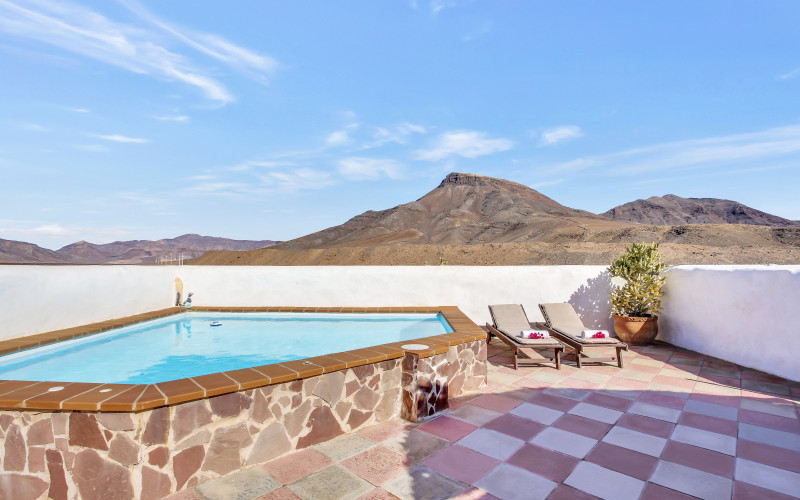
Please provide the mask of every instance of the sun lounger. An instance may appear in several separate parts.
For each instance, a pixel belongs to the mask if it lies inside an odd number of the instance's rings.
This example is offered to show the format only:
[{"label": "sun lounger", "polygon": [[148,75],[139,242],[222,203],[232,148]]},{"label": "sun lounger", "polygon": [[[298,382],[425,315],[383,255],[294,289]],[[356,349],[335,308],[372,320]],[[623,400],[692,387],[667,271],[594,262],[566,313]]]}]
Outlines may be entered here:
[{"label": "sun lounger", "polygon": [[[575,350],[578,369],[582,367],[582,362],[612,362],[616,361],[619,367],[623,368],[622,350],[628,351],[628,345],[615,338],[582,338],[581,334],[586,328],[570,303],[538,304],[545,320],[547,328],[551,331],[552,335],[565,344]],[[583,351],[601,349],[616,348],[616,357],[609,357],[605,358],[591,356]]]},{"label": "sun lounger", "polygon": [[[543,356],[539,351],[552,350],[556,369],[560,369],[560,358],[565,346],[553,337],[538,339],[522,338],[520,335],[522,330],[530,330],[532,326],[528,319],[523,307],[519,304],[504,304],[502,305],[490,305],[489,309],[494,324],[486,324],[490,334],[494,335],[512,349],[514,356],[514,369],[516,370],[520,364],[518,355],[522,354],[531,359],[530,363],[526,363],[522,366],[536,365],[551,361],[549,357]],[[534,325],[534,327],[545,329],[542,325]]]}]

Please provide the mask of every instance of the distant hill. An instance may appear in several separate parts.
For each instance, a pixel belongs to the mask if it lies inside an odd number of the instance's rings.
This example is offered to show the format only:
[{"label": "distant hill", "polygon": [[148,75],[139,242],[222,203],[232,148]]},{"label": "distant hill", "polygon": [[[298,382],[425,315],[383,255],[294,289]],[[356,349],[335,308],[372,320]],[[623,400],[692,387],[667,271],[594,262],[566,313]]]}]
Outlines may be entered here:
[{"label": "distant hill", "polygon": [[68,256],[60,254],[52,250],[46,249],[30,243],[10,240],[0,239],[0,264],[18,264],[27,263],[31,264],[70,263],[74,263],[73,259]]},{"label": "distant hill", "polygon": [[250,250],[273,245],[277,241],[269,240],[237,240],[191,234],[187,234],[176,238],[153,241],[148,240],[119,241],[106,244],[94,244],[83,241],[68,245],[56,251],[45,249],[33,244],[0,239],[0,264],[129,264],[156,263],[159,259],[182,254],[186,260],[197,257],[210,250]]},{"label": "distant hill", "polygon": [[237,240],[193,234],[187,234],[172,239],[119,241],[106,244],[94,244],[83,241],[71,244],[59,249],[57,252],[81,263],[103,263],[126,264],[151,263],[157,262],[161,258],[183,254],[185,259],[195,258],[210,250],[250,250],[273,245],[277,241],[269,240]]},{"label": "distant hill", "polygon": [[450,173],[437,187],[416,201],[380,211],[368,211],[351,219],[343,224],[276,245],[274,249],[285,250],[402,244],[466,244],[520,242],[541,238],[545,233],[553,235],[565,231],[620,228],[626,225],[586,211],[569,208],[526,186],[506,180],[472,174]]},{"label": "distant hill", "polygon": [[452,265],[508,265],[607,264],[631,242],[660,242],[669,264],[688,263],[702,264],[800,263],[800,227],[770,227],[735,224],[687,224],[683,220],[676,226],[650,225],[617,220],[564,206],[533,189],[511,181],[472,174],[451,173],[434,189],[416,201],[380,211],[368,211],[340,225],[270,247],[242,252],[210,251],[190,263],[201,265],[429,265],[448,263]]},{"label": "distant hill", "polygon": [[738,224],[757,225],[777,227],[800,227],[800,222],[786,219],[758,210],[734,201],[714,198],[684,198],[670,194],[662,197],[653,196],[645,200],[641,199],[615,207],[601,215],[619,221],[633,222],[656,225],[702,224]]}]

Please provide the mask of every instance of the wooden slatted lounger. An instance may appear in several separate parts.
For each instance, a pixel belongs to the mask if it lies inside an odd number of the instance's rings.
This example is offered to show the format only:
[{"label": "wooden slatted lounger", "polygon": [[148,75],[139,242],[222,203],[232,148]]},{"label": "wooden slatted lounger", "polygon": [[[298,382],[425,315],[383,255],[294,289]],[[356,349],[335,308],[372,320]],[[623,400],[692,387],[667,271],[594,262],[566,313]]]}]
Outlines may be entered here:
[{"label": "wooden slatted lounger", "polygon": [[[546,326],[553,336],[568,346],[575,350],[578,369],[582,367],[582,362],[594,362],[603,363],[616,361],[619,368],[623,368],[622,350],[628,351],[628,345],[615,338],[594,339],[581,337],[581,332],[586,328],[570,303],[538,304],[546,322]],[[603,348],[612,348],[616,348],[616,357],[605,358],[591,356],[583,351],[588,349]]]},{"label": "wooden slatted lounger", "polygon": [[523,366],[539,365],[543,362],[550,363],[551,359],[543,355],[538,351],[547,350],[553,350],[553,360],[556,368],[560,370],[561,360],[561,355],[564,351],[564,345],[552,337],[543,339],[532,339],[520,337],[520,331],[535,328],[547,329],[542,326],[532,326],[521,304],[503,304],[501,305],[490,305],[489,309],[494,325],[486,324],[490,334],[494,335],[511,348],[514,355],[514,369],[516,370],[520,364],[519,359],[520,354],[530,358],[532,362],[523,364]]}]

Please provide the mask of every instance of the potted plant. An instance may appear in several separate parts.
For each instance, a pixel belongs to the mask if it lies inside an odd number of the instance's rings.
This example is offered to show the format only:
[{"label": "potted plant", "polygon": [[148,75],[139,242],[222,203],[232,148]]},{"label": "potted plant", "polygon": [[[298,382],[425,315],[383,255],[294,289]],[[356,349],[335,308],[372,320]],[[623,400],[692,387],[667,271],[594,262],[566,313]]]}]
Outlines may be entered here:
[{"label": "potted plant", "polygon": [[663,295],[663,288],[666,278],[662,274],[666,266],[663,262],[656,243],[649,245],[634,243],[607,268],[609,276],[621,278],[626,282],[621,286],[612,285],[610,300],[614,317],[615,332],[622,341],[635,345],[647,344],[653,341],[658,332],[657,320],[661,307],[661,299]]}]

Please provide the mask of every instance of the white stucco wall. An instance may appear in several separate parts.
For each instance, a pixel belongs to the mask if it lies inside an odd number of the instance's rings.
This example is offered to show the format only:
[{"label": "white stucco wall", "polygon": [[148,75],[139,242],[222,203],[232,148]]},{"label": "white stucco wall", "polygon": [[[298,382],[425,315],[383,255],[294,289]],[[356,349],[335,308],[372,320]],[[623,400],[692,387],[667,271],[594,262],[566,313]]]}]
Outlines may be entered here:
[{"label": "white stucco wall", "polygon": [[168,307],[174,303],[174,269],[154,266],[42,266],[0,265],[0,340],[18,337],[133,315]]},{"label": "white stucco wall", "polygon": [[796,360],[800,352],[800,325],[797,320],[797,314],[800,310],[800,266],[679,266],[669,270],[664,299],[659,338],[667,342],[742,365],[795,380],[800,382],[800,363]]},{"label": "white stucco wall", "polygon": [[185,285],[185,290],[193,292],[193,304],[228,306],[407,306],[456,305],[476,323],[483,324],[490,319],[487,305],[505,303],[523,303],[531,321],[542,321],[538,303],[571,301],[591,325],[614,328],[609,318],[610,308],[607,300],[609,285],[603,266],[401,266],[342,266],[290,267],[184,266],[178,272]]},{"label": "white stucco wall", "polygon": [[[479,325],[489,320],[487,304],[522,303],[532,321],[542,320],[537,303],[570,301],[588,326],[613,330],[608,301],[609,282],[604,266],[520,266],[494,267],[424,266],[415,267],[379,266],[260,267],[166,266],[0,266],[0,340],[13,338],[166,308],[175,304],[174,279],[180,276],[195,305],[242,306],[371,306],[456,305]],[[800,364],[794,360],[800,348],[800,328],[794,318],[800,305],[800,266],[679,266],[669,270],[659,338],[670,343],[795,380],[800,380]]]}]

